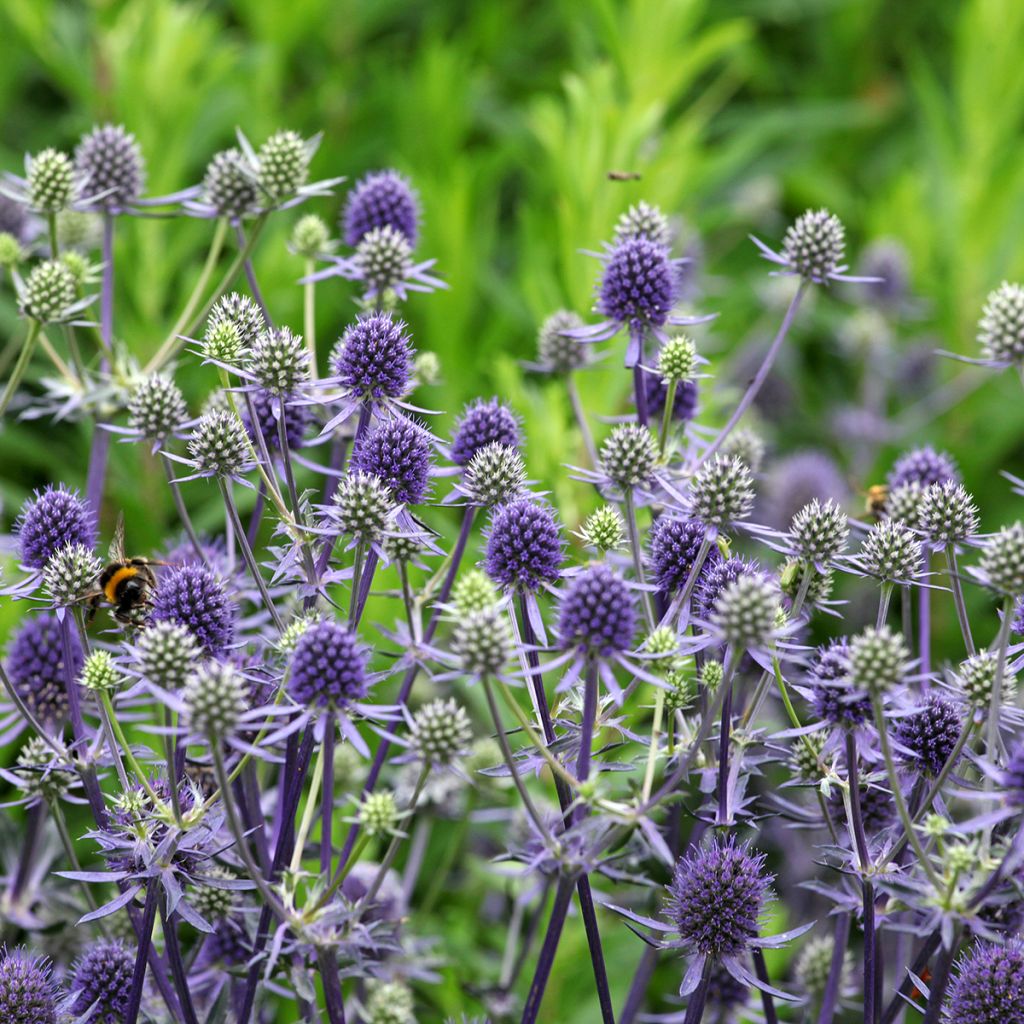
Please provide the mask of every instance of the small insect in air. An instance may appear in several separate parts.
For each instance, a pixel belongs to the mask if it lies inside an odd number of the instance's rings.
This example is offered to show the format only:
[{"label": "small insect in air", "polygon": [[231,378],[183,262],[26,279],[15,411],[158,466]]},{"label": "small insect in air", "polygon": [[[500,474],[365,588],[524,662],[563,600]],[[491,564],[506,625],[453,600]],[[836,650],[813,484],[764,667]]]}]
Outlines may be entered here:
[{"label": "small insect in air", "polygon": [[163,565],[168,563],[139,557],[127,558],[124,551],[124,518],[122,512],[119,516],[108,554],[108,563],[97,578],[95,588],[84,599],[88,605],[87,621],[92,623],[100,605],[105,602],[112,606],[112,615],[119,622],[126,625],[139,625],[144,617],[144,612],[151,604],[151,593],[157,582],[152,566]]},{"label": "small insect in air", "polygon": [[888,487],[884,484],[877,484],[869,487],[865,493],[865,512],[878,518],[882,518],[885,514],[888,497]]},{"label": "small insect in air", "polygon": [[614,181],[624,182],[633,181],[637,181],[642,179],[641,173],[637,172],[627,171],[611,170],[607,172],[607,180]]}]

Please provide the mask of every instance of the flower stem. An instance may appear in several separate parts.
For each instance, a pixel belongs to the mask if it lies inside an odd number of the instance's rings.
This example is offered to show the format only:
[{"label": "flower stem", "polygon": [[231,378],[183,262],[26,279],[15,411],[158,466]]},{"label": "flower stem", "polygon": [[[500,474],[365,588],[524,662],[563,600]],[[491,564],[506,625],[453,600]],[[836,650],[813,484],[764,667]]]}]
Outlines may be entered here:
[{"label": "flower stem", "polygon": [[228,220],[219,217],[204,265],[182,312],[169,333],[169,338],[176,339],[192,322],[193,315],[203,294],[206,290],[222,251],[228,228]]},{"label": "flower stem", "polygon": [[845,911],[836,916],[832,957],[820,1008],[816,1024],[832,1024],[840,992],[844,962],[848,944],[850,927],[850,913]]},{"label": "flower stem", "polygon": [[[627,528],[635,576],[637,581],[642,587],[645,583],[645,576],[642,561],[642,552],[640,544],[635,502],[632,488],[626,487],[623,493]],[[651,593],[644,588],[641,593],[645,617],[649,630],[653,631],[655,627],[655,619]]]},{"label": "flower stem", "polygon": [[950,544],[945,547],[945,555],[949,579],[958,621],[968,656],[973,656],[976,651],[966,607],[962,583],[959,572],[955,545]]},{"label": "flower stem", "polygon": [[[317,349],[315,335],[315,285],[313,281],[307,280],[303,287],[303,323],[309,358],[311,379],[315,382],[318,378]],[[305,259],[305,277],[309,278],[315,272],[315,261],[311,259]]]},{"label": "flower stem", "polygon": [[0,397],[0,416],[4,415],[12,399],[29,364],[40,330],[40,323],[32,318],[29,322],[27,335],[3,393]]},{"label": "flower stem", "polygon": [[128,1002],[124,1014],[124,1024],[136,1024],[140,1010],[148,958],[152,940],[152,934],[155,922],[158,896],[158,887],[154,880],[150,879],[146,887],[146,898],[144,906],[141,929]]},{"label": "flower stem", "polygon": [[557,948],[570,904],[574,885],[573,881],[570,877],[560,876],[547,930],[521,1017],[521,1024],[533,1024],[537,1021],[541,1003],[553,966]]},{"label": "flower stem", "polygon": [[568,394],[574,417],[581,434],[592,468],[596,468],[598,464],[598,455],[592,432],[589,426],[577,387],[571,371],[565,379]]},{"label": "flower stem", "polygon": [[661,459],[665,458],[668,438],[672,422],[672,417],[679,381],[673,378],[669,382],[663,412],[659,442],[659,452]]}]

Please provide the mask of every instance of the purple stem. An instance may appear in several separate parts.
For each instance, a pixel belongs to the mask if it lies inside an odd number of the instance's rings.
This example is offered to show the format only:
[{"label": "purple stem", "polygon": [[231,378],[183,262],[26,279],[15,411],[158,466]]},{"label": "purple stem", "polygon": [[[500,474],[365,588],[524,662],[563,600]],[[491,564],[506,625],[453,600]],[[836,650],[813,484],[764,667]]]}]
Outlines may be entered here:
[{"label": "purple stem", "polygon": [[832,958],[818,1018],[818,1024],[832,1024],[838,1000],[843,971],[843,966],[849,938],[850,922],[850,912],[842,912],[836,918]]},{"label": "purple stem", "polygon": [[87,479],[86,494],[87,502],[98,519],[101,512],[103,493],[111,439],[111,432],[100,429],[96,426],[93,431]]},{"label": "purple stem", "polygon": [[637,415],[637,421],[640,426],[647,426],[648,422],[648,411],[644,373],[639,364],[633,369],[634,377],[634,392]]},{"label": "purple stem", "polygon": [[321,871],[325,876],[329,875],[331,868],[333,848],[334,773],[335,722],[333,712],[329,712],[326,718],[324,737],[324,762],[321,798]]},{"label": "purple stem", "polygon": [[[440,622],[441,606],[446,603],[450,593],[470,536],[476,509],[472,506],[466,506],[461,529],[452,556],[451,564],[437,596],[422,642],[425,646],[430,643]],[[383,768],[393,739],[399,727],[399,722],[391,726],[379,745],[362,791],[363,797],[372,792]],[[396,701],[402,708],[406,705],[414,682],[420,668],[418,661],[408,668],[400,686]],[[359,824],[354,824],[349,830],[340,855],[335,880],[346,865],[359,833]]]},{"label": "purple stem", "polygon": [[563,877],[559,880],[546,934],[539,956],[533,979],[524,1007],[521,1024],[533,1024],[537,1019],[544,991],[552,969],[561,933],[572,897],[574,884],[571,878]]},{"label": "purple stem", "polygon": [[376,551],[371,549],[366,558],[361,574],[359,590],[357,596],[352,625],[355,629],[361,620],[370,591],[377,566],[379,562],[379,557]]},{"label": "purple stem", "polygon": [[726,424],[702,454],[700,462],[710,458],[721,446],[757,396],[768,375],[793,322],[801,301],[808,285],[807,281],[802,279],[788,307],[778,331],[761,365]]},{"label": "purple stem", "polygon": [[721,715],[719,750],[718,803],[717,824],[722,825],[728,824],[729,816],[728,812],[729,766],[730,743],[732,712],[733,685],[730,681],[723,703]]},{"label": "purple stem", "polygon": [[318,952],[318,961],[320,968],[325,1000],[326,1009],[330,1024],[345,1024],[346,1019],[344,1011],[342,991],[337,966],[326,949]]},{"label": "purple stem", "polygon": [[[879,969],[873,885],[862,878],[862,892],[864,947],[864,1024],[876,1024],[878,1013],[876,996],[877,974]],[[846,755],[851,805],[851,815],[859,866],[862,871],[869,863],[866,838],[861,809],[857,761],[856,737],[852,730],[846,732]]]},{"label": "purple stem", "polygon": [[[892,1024],[907,1005],[901,996],[909,996],[915,986],[913,980],[908,976],[903,981],[897,990],[897,994],[890,1002],[881,1018],[881,1024]],[[919,977],[925,969],[929,961],[941,944],[941,939],[938,929],[923,944],[911,967],[911,972]]]},{"label": "purple stem", "polygon": [[[919,653],[922,691],[926,692],[929,688],[928,676],[931,670],[931,650],[930,599],[931,591],[929,587],[923,586],[918,589],[918,596],[919,604],[918,609]],[[927,570],[931,568],[931,556],[926,546],[922,544],[922,552]]]},{"label": "purple stem", "polygon": [[700,1024],[704,1013],[713,965],[711,958],[706,958],[701,977],[697,987],[691,995],[687,1004],[687,1011],[684,1020],[684,1024]]},{"label": "purple stem", "polygon": [[191,998],[186,969],[183,962],[177,932],[177,918],[172,916],[169,919],[162,902],[159,907],[164,936],[167,957],[185,1020],[185,1024],[199,1024]]},{"label": "purple stem", "polygon": [[251,548],[255,547],[258,533],[262,519],[266,496],[266,484],[261,480],[258,486],[257,494],[246,535],[249,544]]},{"label": "purple stem", "polygon": [[13,905],[17,904],[24,890],[36,860],[36,850],[46,817],[46,806],[43,800],[39,800],[28,809],[26,827],[26,837],[23,842],[16,871],[9,894],[9,902]]},{"label": "purple stem", "polygon": [[148,958],[151,945],[152,934],[156,916],[158,896],[158,887],[151,878],[146,890],[146,898],[143,912],[137,952],[129,997],[124,1017],[124,1024],[136,1024],[141,1004]]},{"label": "purple stem", "polygon": [[[756,976],[765,985],[771,984],[763,952],[760,948],[753,948],[752,953]],[[769,992],[761,990],[760,995],[766,1024],[778,1024],[778,1019],[774,1005],[774,999]]]},{"label": "purple stem", "polygon": [[[273,328],[273,322],[270,317],[257,282],[251,258],[251,256],[244,261],[244,268],[247,280],[254,299],[260,308],[265,321],[269,327]],[[240,252],[246,248],[246,238],[241,223],[236,225],[236,235]]]},{"label": "purple stem", "polygon": [[950,979],[950,969],[959,944],[959,936],[954,933],[954,940],[948,949],[943,948],[939,953],[933,974],[929,984],[929,997],[924,1018],[923,1024],[936,1024],[940,1021],[946,992]]}]

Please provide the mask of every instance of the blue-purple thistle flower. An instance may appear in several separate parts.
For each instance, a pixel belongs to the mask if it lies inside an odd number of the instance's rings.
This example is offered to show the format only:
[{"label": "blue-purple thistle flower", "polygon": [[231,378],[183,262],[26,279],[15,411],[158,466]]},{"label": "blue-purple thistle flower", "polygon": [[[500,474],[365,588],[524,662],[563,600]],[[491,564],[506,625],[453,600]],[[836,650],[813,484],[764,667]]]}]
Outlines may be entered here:
[{"label": "blue-purple thistle flower", "polygon": [[419,505],[427,495],[431,462],[430,442],[427,434],[420,426],[406,420],[393,419],[379,425],[361,436],[355,446],[351,461],[352,469],[375,475],[390,488],[396,500],[405,505]]},{"label": "blue-purple thistle flower", "polygon": [[811,687],[811,704],[818,719],[841,728],[854,728],[869,720],[872,715],[870,698],[866,693],[852,691],[849,682],[849,649],[847,639],[843,637],[831,641],[817,648],[812,657],[807,672],[807,680]]},{"label": "blue-purple thistle flower", "polygon": [[[696,416],[699,393],[697,384],[693,380],[685,379],[678,382],[672,409],[672,420],[681,423],[689,423]],[[644,380],[648,415],[656,420],[662,417],[668,394],[668,388],[663,379],[655,374],[646,374]]]},{"label": "blue-purple thistle flower", "polygon": [[894,732],[896,740],[913,755],[909,760],[910,765],[928,776],[938,775],[956,747],[962,724],[962,716],[953,703],[935,694],[930,694],[915,709],[912,714],[896,719]]},{"label": "blue-purple thistle flower", "polygon": [[959,468],[951,455],[945,452],[938,452],[930,445],[904,452],[896,461],[887,477],[887,485],[891,490],[903,485],[917,484],[924,488],[934,484],[942,484],[950,481],[959,482],[961,478]]},{"label": "blue-purple thistle flower", "polygon": [[694,610],[697,618],[707,621],[723,590],[742,575],[760,575],[760,569],[757,562],[735,556],[727,559],[719,559],[707,563],[698,580],[694,596]]},{"label": "blue-purple thistle flower", "polygon": [[[681,519],[663,515],[656,520],[649,533],[649,557],[653,580],[664,593],[671,594],[680,589],[685,585],[698,556],[707,532],[703,524],[696,520]],[[704,572],[721,557],[716,546],[712,546],[707,553]]]},{"label": "blue-purple thistle flower", "polygon": [[1017,938],[1003,946],[980,942],[958,961],[956,973],[949,986],[946,1019],[957,1024],[1024,1024],[1024,944]]},{"label": "blue-purple thistle flower", "polygon": [[92,944],[75,964],[71,989],[72,1000],[71,1013],[80,1016],[95,1005],[91,1020],[97,1024],[123,1024],[131,992],[135,955],[119,940],[101,940]]},{"label": "blue-purple thistle flower", "polygon": [[234,642],[236,607],[228,596],[223,584],[214,573],[199,565],[189,564],[179,567],[172,567],[161,576],[154,598],[152,617],[154,621],[169,621],[184,626],[210,655],[221,655]]},{"label": "blue-purple thistle flower", "polygon": [[86,188],[90,195],[96,196],[99,204],[113,211],[119,210],[139,199],[144,186],[144,164],[141,152],[134,136],[122,126],[107,124],[95,128],[82,138],[75,151],[76,168],[86,181]]},{"label": "blue-purple thistle flower", "polygon": [[514,413],[497,399],[488,400],[479,399],[466,407],[456,426],[450,450],[450,458],[457,466],[466,466],[480,449],[489,444],[495,443],[516,449],[520,443],[519,423]]},{"label": "blue-purple thistle flower", "polygon": [[360,643],[356,634],[344,624],[326,620],[310,626],[299,639],[293,652],[288,684],[288,692],[299,703],[306,706],[333,707],[344,708],[364,698],[368,693],[367,651]]},{"label": "blue-purple thistle flower", "polygon": [[[46,727],[55,727],[64,721],[68,711],[67,674],[61,626],[54,614],[40,613],[27,618],[15,634],[7,656],[7,672],[9,680],[21,699]],[[84,662],[84,656],[76,631],[72,631],[70,642],[72,658],[71,673],[77,679]]]},{"label": "blue-purple thistle flower", "polygon": [[87,505],[76,492],[58,486],[47,488],[25,504],[15,526],[19,541],[20,553],[23,564],[31,568],[42,569],[56,552],[73,543],[91,549],[95,546],[97,534],[95,517]]},{"label": "blue-purple thistle flower", "polygon": [[1004,792],[1004,799],[1010,804],[1016,807],[1024,806],[1024,742],[1016,746],[1011,753],[1001,773],[999,780]]},{"label": "blue-purple thistle flower", "polygon": [[[279,400],[270,392],[259,387],[251,392],[252,406],[268,449],[273,450],[280,447],[278,419],[274,412],[277,406],[284,423],[286,439],[289,449],[294,450],[303,446],[306,431],[312,418],[311,407],[303,403],[289,403],[287,399]],[[242,423],[250,437],[256,437],[251,418],[243,406]]]},{"label": "blue-purple thistle flower", "polygon": [[7,1024],[57,1024],[58,1019],[56,986],[53,981],[49,964],[43,959],[29,955],[24,949],[18,948],[11,950],[4,948],[0,953],[0,1019]]},{"label": "blue-purple thistle flower", "polygon": [[549,507],[523,497],[498,509],[491,523],[487,540],[485,566],[487,573],[496,583],[519,590],[534,591],[558,579],[563,556],[559,527],[553,511]]},{"label": "blue-purple thistle flower", "polygon": [[558,628],[560,645],[563,650],[579,648],[602,657],[623,653],[632,647],[637,624],[636,604],[633,595],[622,578],[605,564],[597,563],[572,578],[561,604]]},{"label": "blue-purple thistle flower", "polygon": [[336,345],[331,357],[332,372],[353,396],[363,399],[401,398],[409,391],[412,372],[412,361],[414,353],[405,323],[386,312],[377,312],[361,317],[348,327]]},{"label": "blue-purple thistle flower", "polygon": [[417,196],[406,178],[391,168],[368,174],[358,181],[347,197],[341,219],[345,244],[354,248],[371,229],[381,227],[390,227],[401,233],[414,248],[418,239],[420,208]]},{"label": "blue-purple thistle flower", "polygon": [[749,847],[730,836],[727,840],[715,839],[709,846],[696,849],[677,862],[671,883],[666,911],[684,941],[691,945],[700,955],[718,960],[740,955],[758,939],[760,917],[768,899],[772,877],[766,869],[765,855],[751,852]]}]

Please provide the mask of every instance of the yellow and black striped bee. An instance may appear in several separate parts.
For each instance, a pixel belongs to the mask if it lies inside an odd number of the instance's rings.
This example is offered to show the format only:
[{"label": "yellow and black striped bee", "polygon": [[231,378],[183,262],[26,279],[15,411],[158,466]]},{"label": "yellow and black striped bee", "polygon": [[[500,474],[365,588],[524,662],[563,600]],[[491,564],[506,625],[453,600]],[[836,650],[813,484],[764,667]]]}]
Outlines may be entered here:
[{"label": "yellow and black striped bee", "polygon": [[151,567],[168,563],[137,557],[127,558],[124,551],[124,520],[123,513],[119,516],[108,554],[108,563],[96,580],[95,589],[84,598],[89,609],[86,619],[90,622],[94,619],[100,605],[105,602],[112,606],[112,615],[119,622],[126,625],[139,625],[145,611],[151,604],[151,594],[157,583],[156,577]]},{"label": "yellow and black striped bee", "polygon": [[884,484],[877,484],[869,487],[865,493],[865,512],[878,518],[882,518],[885,514],[888,497],[888,487]]}]

